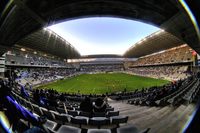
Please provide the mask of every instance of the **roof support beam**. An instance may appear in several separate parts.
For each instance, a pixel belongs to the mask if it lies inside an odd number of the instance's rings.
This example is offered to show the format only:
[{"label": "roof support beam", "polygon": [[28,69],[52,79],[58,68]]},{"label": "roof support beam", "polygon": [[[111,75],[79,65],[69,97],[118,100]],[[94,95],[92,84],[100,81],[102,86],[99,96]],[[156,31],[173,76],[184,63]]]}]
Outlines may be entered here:
[{"label": "roof support beam", "polygon": [[46,25],[48,22],[39,15],[32,10],[27,6],[25,5],[23,1],[19,0],[13,0],[14,4],[15,4],[21,8],[34,19],[38,22],[43,25]]}]

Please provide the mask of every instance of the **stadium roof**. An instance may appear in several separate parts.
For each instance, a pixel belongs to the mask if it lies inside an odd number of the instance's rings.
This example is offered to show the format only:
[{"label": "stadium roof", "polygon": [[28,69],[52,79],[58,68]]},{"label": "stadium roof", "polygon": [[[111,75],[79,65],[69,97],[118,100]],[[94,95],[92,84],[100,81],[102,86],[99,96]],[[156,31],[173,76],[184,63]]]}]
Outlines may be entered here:
[{"label": "stadium roof", "polygon": [[126,51],[124,55],[126,57],[132,57],[136,58],[147,55],[158,52],[164,50],[184,44],[184,42],[171,34],[163,30],[160,30],[144,38],[135,44]]},{"label": "stadium roof", "polygon": [[[195,1],[189,1],[191,2],[181,0],[177,1],[178,0],[80,0],[15,0],[1,0],[0,8],[0,55],[2,54],[21,39],[33,32],[56,23],[66,20],[90,16],[112,16],[125,18],[137,20],[157,26],[174,35],[185,42],[199,53],[200,53],[200,43],[199,38],[200,36],[198,26],[198,21],[200,21],[196,16],[200,16],[198,4],[200,4],[199,0]],[[188,8],[188,4],[193,5],[197,5],[192,7]]]},{"label": "stadium roof", "polygon": [[69,43],[66,40],[59,36],[57,34],[50,30],[45,28],[45,29],[37,31],[31,34],[17,42],[18,45],[31,48],[32,49],[34,49],[47,53],[57,56],[61,58],[67,59],[70,58],[79,58],[80,56],[79,52]]},{"label": "stadium roof", "polygon": [[122,58],[122,56],[113,54],[100,54],[98,55],[86,55],[80,57],[82,58]]}]

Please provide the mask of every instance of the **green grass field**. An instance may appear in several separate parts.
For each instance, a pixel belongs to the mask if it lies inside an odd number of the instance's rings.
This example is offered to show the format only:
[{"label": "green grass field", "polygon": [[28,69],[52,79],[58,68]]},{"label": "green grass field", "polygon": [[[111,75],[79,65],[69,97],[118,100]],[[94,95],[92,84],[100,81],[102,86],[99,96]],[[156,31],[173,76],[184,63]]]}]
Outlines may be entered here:
[{"label": "green grass field", "polygon": [[61,80],[45,85],[40,86],[37,88],[52,88],[60,92],[76,93],[79,91],[83,94],[100,94],[108,92],[108,93],[115,92],[123,91],[126,88],[127,91],[132,91],[136,89],[140,89],[144,87],[159,86],[169,83],[169,81],[165,80],[156,79],[138,76],[121,73],[104,73],[100,74],[83,74],[72,78]]}]

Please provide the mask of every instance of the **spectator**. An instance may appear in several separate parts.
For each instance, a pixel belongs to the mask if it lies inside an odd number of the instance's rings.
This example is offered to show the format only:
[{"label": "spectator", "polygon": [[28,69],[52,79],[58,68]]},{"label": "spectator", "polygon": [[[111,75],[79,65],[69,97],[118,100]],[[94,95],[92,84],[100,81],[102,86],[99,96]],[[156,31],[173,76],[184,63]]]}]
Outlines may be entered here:
[{"label": "spectator", "polygon": [[57,102],[57,98],[54,93],[53,91],[49,91],[49,96],[47,97],[48,105],[52,106],[56,108],[58,106]]},{"label": "spectator", "polygon": [[84,100],[84,101],[81,102],[80,106],[80,110],[84,112],[87,112],[92,113],[92,109],[93,109],[92,103],[90,98],[86,96]]},{"label": "spectator", "polygon": [[97,98],[93,105],[94,107],[94,112],[105,112],[106,110],[106,106],[107,108],[105,101],[104,102],[101,98]]},{"label": "spectator", "polygon": [[39,90],[37,88],[33,93],[33,99],[38,105],[40,102],[40,97]]},{"label": "spectator", "polygon": [[106,104],[107,106],[108,104],[108,96],[106,94],[103,100]]},{"label": "spectator", "polygon": [[22,97],[27,98],[25,99],[29,98],[29,95],[27,91],[26,91],[24,86],[21,86],[21,91],[20,89]]},{"label": "spectator", "polygon": [[66,100],[65,96],[62,92],[60,96],[59,95],[59,100],[63,102],[67,101]]}]

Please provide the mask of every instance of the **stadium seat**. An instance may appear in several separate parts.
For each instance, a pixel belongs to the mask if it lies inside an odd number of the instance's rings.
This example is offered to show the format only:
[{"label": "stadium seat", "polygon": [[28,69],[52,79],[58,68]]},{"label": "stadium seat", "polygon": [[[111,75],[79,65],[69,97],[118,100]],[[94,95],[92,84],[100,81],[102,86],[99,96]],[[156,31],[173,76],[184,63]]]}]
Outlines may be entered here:
[{"label": "stadium seat", "polygon": [[86,133],[111,133],[111,130],[109,129],[88,129],[88,132]]},{"label": "stadium seat", "polygon": [[78,111],[70,110],[67,111],[69,115],[74,116],[72,117],[78,116]]},{"label": "stadium seat", "polygon": [[91,117],[91,113],[87,112],[80,111],[79,116]]},{"label": "stadium seat", "polygon": [[107,109],[106,107],[106,112],[110,111],[114,111],[114,108],[110,107],[108,107]]},{"label": "stadium seat", "polygon": [[31,111],[35,110],[34,109],[31,103],[29,102],[27,102],[27,108]]},{"label": "stadium seat", "polygon": [[43,115],[43,114],[39,106],[34,104],[32,104],[33,108],[35,113],[39,115]]},{"label": "stadium seat", "polygon": [[23,98],[21,98],[21,104],[25,107],[27,107],[27,101],[26,103],[27,100]]},{"label": "stadium seat", "polygon": [[81,129],[76,127],[64,125],[62,125],[58,130],[56,133],[81,133]]},{"label": "stadium seat", "polygon": [[60,114],[66,114],[66,112],[64,108],[57,108],[57,109]]},{"label": "stadium seat", "polygon": [[125,125],[125,126],[117,128],[117,133],[149,133],[147,132],[151,129],[149,128],[145,129],[141,131],[138,130],[135,126],[131,125]]},{"label": "stadium seat", "polygon": [[123,123],[127,123],[128,119],[128,116],[112,116],[114,117],[110,117],[111,121],[111,124],[116,124],[119,128],[119,124]]},{"label": "stadium seat", "polygon": [[71,116],[67,114],[61,114],[54,112],[53,113],[54,117],[55,115],[55,121],[59,124],[64,124],[70,121],[69,120],[69,119]]},{"label": "stadium seat", "polygon": [[73,106],[74,110],[79,111],[81,111],[79,107],[74,106],[74,108]]},{"label": "stadium seat", "polygon": [[109,111],[106,116],[106,117],[119,116],[119,111]]},{"label": "stadium seat", "polygon": [[48,110],[57,111],[57,108],[53,106],[47,106],[47,108]]},{"label": "stadium seat", "polygon": [[105,117],[106,115],[106,113],[104,112],[94,112],[93,115],[93,117]]},{"label": "stadium seat", "polygon": [[54,130],[56,128],[57,124],[57,123],[53,121],[47,120],[44,124],[45,127],[51,130]]},{"label": "stadium seat", "polygon": [[70,106],[66,106],[66,109],[69,110],[74,110],[74,108]]},{"label": "stadium seat", "polygon": [[94,117],[89,119],[89,124],[92,125],[97,126],[100,130],[100,128],[102,125],[106,125],[110,124],[110,120],[105,117]]},{"label": "stadium seat", "polygon": [[51,120],[55,120],[55,116],[51,113],[52,112],[46,109],[41,107],[41,109],[43,113],[43,115],[47,117],[47,118]]},{"label": "stadium seat", "polygon": [[88,121],[88,117],[81,116],[77,116],[75,117],[71,117],[71,121],[70,122],[74,124],[78,124],[81,129],[82,124],[83,125],[87,125]]}]

